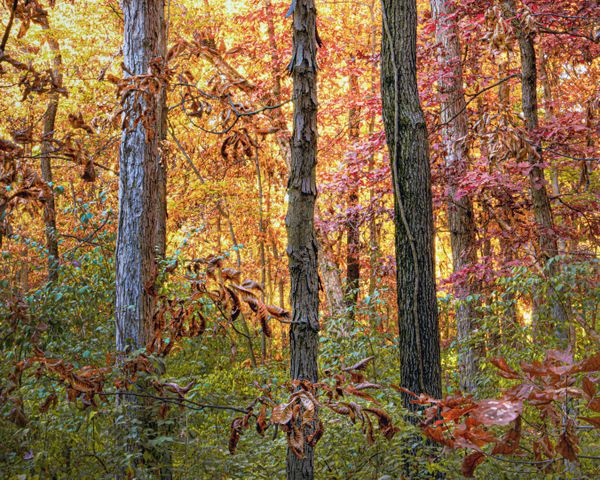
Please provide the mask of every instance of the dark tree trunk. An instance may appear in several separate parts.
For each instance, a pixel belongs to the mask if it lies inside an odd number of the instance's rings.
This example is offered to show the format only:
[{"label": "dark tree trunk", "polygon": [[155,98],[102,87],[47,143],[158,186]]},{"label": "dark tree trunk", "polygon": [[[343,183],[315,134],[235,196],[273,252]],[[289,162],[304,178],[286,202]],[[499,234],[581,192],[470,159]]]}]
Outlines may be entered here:
[{"label": "dark tree trunk", "polygon": [[[48,44],[53,56],[51,64],[51,74],[55,89],[50,92],[46,110],[44,114],[40,164],[42,179],[49,184],[53,181],[51,162],[51,154],[55,147],[53,143],[55,127],[60,95],[56,89],[62,88],[62,60],[59,43],[49,29],[48,19],[45,18],[42,27],[45,31]],[[52,193],[48,195],[44,208],[43,216],[45,225],[46,247],[48,251],[48,280],[53,283],[58,280],[59,254],[55,204],[54,189],[51,187]]]},{"label": "dark tree trunk", "polygon": [[[160,143],[164,137],[166,117],[165,90],[162,84],[157,95],[147,94],[136,97],[130,96],[125,99],[126,110],[120,152],[119,219],[116,253],[116,346],[120,353],[145,347],[149,338],[155,305],[154,287],[158,273],[158,261],[165,253],[166,187],[166,176]],[[130,78],[151,73],[151,61],[158,58],[166,59],[166,29],[164,15],[164,0],[123,0],[121,4],[124,16],[124,40],[123,44],[124,64]],[[123,398],[129,421],[129,436],[133,439],[130,446],[140,458],[136,463],[139,475],[149,478],[172,478],[168,456],[148,446],[148,442],[158,433],[151,415],[154,406],[142,401],[135,405]],[[135,123],[139,111],[147,121]]]},{"label": "dark tree trunk", "polygon": [[[318,247],[314,229],[314,217],[316,194],[317,112],[317,74],[316,53],[317,49],[316,10],[314,0],[296,0],[293,15],[293,35],[292,58],[288,67],[293,79],[293,129],[291,141],[291,165],[288,186],[289,205],[286,220],[288,239],[288,253],[291,288],[292,323],[290,329],[291,378],[316,382],[318,375],[317,366],[319,321],[318,260]],[[314,478],[314,449],[306,444],[303,458],[298,458],[288,447],[287,462],[287,478],[291,480],[306,480]],[[316,425],[306,425],[305,438]]]},{"label": "dark tree trunk", "polygon": [[[458,273],[477,264],[476,228],[473,216],[473,208],[471,198],[466,195],[457,195],[461,180],[468,171],[468,148],[466,142],[468,131],[468,119],[463,84],[463,72],[461,56],[461,49],[454,5],[450,0],[431,0],[431,8],[436,27],[436,38],[440,45],[439,63],[440,65],[439,88],[442,99],[441,106],[442,137],[446,152],[445,162],[448,187],[447,209],[454,274]],[[458,363],[461,388],[468,392],[474,392],[479,371],[480,346],[476,345],[472,337],[478,326],[476,304],[465,299],[478,291],[471,276],[460,281],[455,290],[455,295],[458,301],[456,308],[456,320],[459,346]]]},{"label": "dark tree trunk", "polygon": [[[359,110],[354,106],[350,106],[348,120],[349,138],[352,151],[348,153],[348,177],[349,181],[348,206],[348,212],[346,222],[347,245],[346,258],[347,269],[346,274],[346,303],[348,308],[349,328],[355,318],[360,282],[360,226],[359,203],[359,191],[360,175],[357,155],[354,147],[359,138],[360,130]],[[358,76],[353,70],[355,62],[354,55],[350,60],[349,66],[351,70],[349,80],[350,96],[358,94]]]},{"label": "dark tree trunk", "polygon": [[[524,27],[518,17],[514,0],[503,0],[503,13],[511,23],[518,41],[521,60],[521,70],[522,106],[528,138],[524,140],[529,142],[527,159],[530,165],[529,182],[535,220],[538,252],[538,259],[541,265],[547,268],[550,279],[558,273],[558,264],[554,262],[549,264],[549,260],[558,255],[558,248],[557,237],[554,231],[554,222],[542,166],[542,151],[535,137],[538,124],[537,76],[536,55],[534,40],[534,34]],[[568,342],[567,312],[551,285],[548,292],[547,310],[554,325],[555,332],[559,341],[566,347]],[[539,324],[537,328],[546,328]]]},{"label": "dark tree trunk", "polygon": [[[383,0],[382,79],[383,116],[391,164],[395,209],[398,315],[401,373],[401,385],[412,392],[429,394],[435,397],[441,397],[441,375],[439,334],[434,267],[434,234],[430,167],[426,124],[419,100],[416,77],[416,0]],[[414,411],[417,407],[411,403],[409,395],[403,395],[404,405]]]}]

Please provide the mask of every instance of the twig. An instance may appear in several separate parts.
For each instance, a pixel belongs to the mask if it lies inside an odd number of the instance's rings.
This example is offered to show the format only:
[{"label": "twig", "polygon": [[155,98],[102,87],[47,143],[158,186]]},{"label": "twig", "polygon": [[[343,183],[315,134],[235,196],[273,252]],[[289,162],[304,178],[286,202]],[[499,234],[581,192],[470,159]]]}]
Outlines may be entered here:
[{"label": "twig", "polygon": [[5,49],[10,33],[13,24],[16,11],[18,4],[18,0],[14,0],[9,19],[7,26],[3,35],[2,40],[0,44],[0,54],[3,58]]},{"label": "twig", "polygon": [[119,392],[98,392],[98,395],[105,396],[131,396],[143,398],[149,398],[168,403],[176,404],[187,408],[191,410],[202,411],[206,409],[225,410],[243,413],[248,413],[250,409],[245,408],[222,405],[207,404],[195,402],[191,400],[184,398],[163,397],[149,394],[144,394],[125,391]]}]

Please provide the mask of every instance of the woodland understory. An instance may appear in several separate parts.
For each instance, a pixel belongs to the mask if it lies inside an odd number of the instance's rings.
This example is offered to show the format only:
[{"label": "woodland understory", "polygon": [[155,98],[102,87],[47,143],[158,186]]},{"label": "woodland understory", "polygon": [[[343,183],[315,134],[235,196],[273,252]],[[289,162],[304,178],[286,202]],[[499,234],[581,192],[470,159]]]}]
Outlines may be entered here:
[{"label": "woodland understory", "polygon": [[599,0],[3,0],[0,10],[0,479],[290,479],[600,479],[600,427],[599,234],[600,4]]}]

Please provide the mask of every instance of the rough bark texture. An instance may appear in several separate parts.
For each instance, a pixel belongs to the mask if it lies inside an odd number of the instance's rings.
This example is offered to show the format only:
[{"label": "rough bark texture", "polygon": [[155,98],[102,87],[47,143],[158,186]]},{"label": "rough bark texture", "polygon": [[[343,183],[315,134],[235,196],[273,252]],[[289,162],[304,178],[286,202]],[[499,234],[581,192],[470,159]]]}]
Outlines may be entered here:
[{"label": "rough bark texture", "polygon": [[[119,353],[144,347],[149,337],[155,305],[153,292],[158,269],[156,260],[164,254],[165,247],[166,189],[166,174],[159,144],[164,137],[165,113],[165,91],[155,95],[129,96],[126,100],[126,110],[120,152],[119,220],[116,252],[116,345]],[[164,14],[164,0],[124,0],[121,2],[124,18],[124,34],[123,51],[126,70],[134,76],[150,73],[150,61],[158,57],[166,57],[166,32]],[[143,464],[138,461],[139,475],[147,478],[171,478],[169,459],[159,452],[147,447],[147,440],[157,433],[151,417],[151,406],[144,402],[138,402],[137,408],[128,408],[128,415],[132,421],[131,428],[139,427],[138,434],[133,433],[135,450],[145,452]],[[134,123],[138,114],[133,111],[134,102],[140,102],[141,111],[150,119],[149,128],[147,132],[144,122]]]},{"label": "rough bark texture", "polygon": [[[460,183],[468,168],[468,149],[466,142],[468,131],[468,119],[463,84],[463,73],[461,57],[461,48],[454,7],[452,0],[431,0],[432,15],[436,25],[436,38],[440,45],[440,52],[438,59],[440,66],[439,86],[441,97],[441,121],[443,126],[442,135],[446,153],[445,162],[448,186],[447,209],[453,264],[453,272],[457,274],[465,269],[477,264],[476,227],[474,222],[472,201],[468,195],[457,195]],[[462,280],[454,290],[458,301],[456,308],[456,319],[459,347],[458,362],[461,388],[468,392],[473,392],[476,386],[479,369],[480,348],[473,343],[473,333],[477,328],[478,324],[475,304],[464,299],[478,291],[471,278]]]},{"label": "rough bark texture", "polygon": [[[354,320],[360,285],[360,226],[359,203],[359,186],[360,182],[357,157],[353,151],[348,156],[348,177],[349,181],[348,206],[348,212],[346,222],[347,245],[346,258],[347,269],[346,274],[346,300],[350,324]],[[357,142],[360,134],[360,126],[359,113],[357,107],[351,106],[349,110],[348,121],[349,138],[352,145]],[[355,71],[351,71],[349,81],[350,95],[358,93],[358,77]],[[349,66],[352,70],[355,63],[355,58],[351,57]]]},{"label": "rough bark texture", "polygon": [[[401,375],[401,385],[416,394],[424,392],[436,397],[441,397],[441,374],[438,317],[434,271],[434,238],[430,168],[426,125],[419,100],[416,77],[416,0],[383,0],[382,85],[383,116],[390,155],[395,208],[398,313]],[[406,394],[403,399],[406,407],[414,411],[416,407]]]},{"label": "rough bark texture", "polygon": [[[314,230],[314,215],[316,195],[317,109],[317,74],[316,53],[317,49],[316,10],[314,0],[297,0],[293,14],[293,36],[292,57],[288,68],[293,78],[293,129],[291,141],[291,165],[288,186],[289,205],[286,220],[288,239],[287,251],[289,262],[291,289],[292,324],[290,331],[291,378],[317,382],[317,365],[319,319],[318,262],[318,246]],[[289,448],[287,456],[287,479],[292,480],[306,480],[314,478],[314,449],[305,444],[304,458],[298,459]],[[305,438],[314,425],[307,425]]]},{"label": "rough bark texture", "polygon": [[319,252],[318,259],[320,276],[327,301],[331,317],[339,318],[345,315],[346,307],[342,283],[340,274],[340,270],[334,259],[334,255],[331,244],[322,229],[317,229],[316,233],[319,246]]},{"label": "rough bark texture", "polygon": [[[543,169],[540,165],[542,161],[542,151],[534,137],[538,124],[537,74],[536,55],[533,32],[529,31],[526,26],[522,24],[518,16],[514,0],[503,0],[503,13],[511,23],[518,41],[521,60],[521,67],[522,109],[525,121],[525,127],[529,137],[528,141],[534,144],[529,148],[528,161],[531,166],[529,176],[530,189],[536,226],[536,232],[538,247],[538,259],[543,267],[548,267],[548,260],[558,255],[558,247],[551,207],[547,192]],[[566,348],[568,340],[567,313],[553,289],[549,288],[548,294],[549,300],[549,314],[554,324],[556,335]],[[558,264],[552,263],[547,270],[551,278],[558,273]]]},{"label": "rough bark texture", "polygon": [[[46,31],[47,42],[53,56],[51,64],[51,72],[55,89],[50,92],[46,110],[44,114],[40,164],[42,179],[49,184],[53,181],[51,162],[51,153],[55,147],[53,143],[56,119],[59,103],[60,95],[56,89],[62,88],[62,60],[59,43],[50,31],[47,17],[41,27]],[[55,283],[58,279],[59,255],[55,202],[54,194],[50,193],[45,201],[43,216],[45,226],[46,246],[48,253],[48,280]]]}]

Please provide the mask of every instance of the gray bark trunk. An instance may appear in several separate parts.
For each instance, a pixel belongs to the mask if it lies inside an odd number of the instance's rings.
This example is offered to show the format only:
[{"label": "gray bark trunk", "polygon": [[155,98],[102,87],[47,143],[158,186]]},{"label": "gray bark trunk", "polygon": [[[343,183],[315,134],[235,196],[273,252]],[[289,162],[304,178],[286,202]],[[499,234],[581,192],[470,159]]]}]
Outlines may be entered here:
[{"label": "gray bark trunk", "polygon": [[[546,267],[551,280],[558,272],[558,266],[555,262],[548,266],[548,260],[558,255],[558,247],[551,207],[547,192],[543,169],[540,165],[542,161],[542,151],[535,139],[535,132],[538,126],[537,74],[536,55],[533,32],[529,32],[522,24],[518,17],[514,0],[503,0],[503,13],[511,23],[518,41],[521,60],[522,92],[522,108],[525,120],[525,127],[529,137],[526,141],[532,142],[528,149],[528,161],[531,166],[529,176],[530,189],[536,226],[536,232],[538,247],[538,258],[542,266]],[[550,285],[548,293],[547,307],[549,316],[554,324],[554,330],[559,342],[566,347],[568,342],[568,316],[565,308]]]},{"label": "gray bark trunk", "polygon": [[[468,119],[463,84],[463,73],[459,35],[456,21],[454,5],[451,0],[431,0],[431,8],[436,27],[436,38],[440,45],[439,62],[440,66],[439,87],[442,98],[441,107],[442,137],[446,152],[445,162],[448,187],[447,209],[454,274],[477,264],[476,232],[471,198],[467,195],[459,196],[457,194],[461,180],[468,171],[468,148],[466,142],[468,131]],[[459,346],[458,363],[461,389],[472,393],[476,388],[481,352],[479,346],[474,344],[473,335],[478,326],[476,306],[472,301],[466,301],[467,297],[478,291],[472,280],[463,280],[455,290],[455,295],[458,301],[456,308],[456,320]]]},{"label": "gray bark trunk", "polygon": [[[317,365],[319,318],[318,263],[318,247],[314,229],[314,213],[317,190],[316,182],[317,126],[317,73],[316,54],[317,50],[316,9],[314,0],[296,0],[293,15],[293,35],[292,58],[288,67],[293,79],[293,129],[291,141],[291,165],[288,186],[289,205],[286,220],[288,239],[288,253],[291,288],[292,323],[290,329],[291,379],[304,379],[316,383],[318,376]],[[292,480],[308,480],[314,478],[314,448],[305,443],[303,458],[299,458],[288,447],[287,460],[287,479]],[[314,422],[305,428],[305,439],[315,427]]]},{"label": "gray bark trunk", "polygon": [[[59,43],[49,29],[47,17],[42,27],[45,31],[48,45],[52,53],[51,72],[55,89],[50,92],[46,110],[44,114],[40,166],[42,178],[49,185],[53,180],[51,161],[51,154],[55,147],[53,145],[55,127],[60,95],[56,89],[62,88],[62,60]],[[56,221],[55,199],[52,187],[44,206],[43,218],[45,226],[46,246],[48,253],[48,280],[53,283],[58,280],[59,256],[58,239]]]},{"label": "gray bark trunk", "polygon": [[[166,173],[160,145],[165,133],[166,112],[164,87],[157,95],[127,96],[125,103],[126,110],[120,152],[119,219],[116,253],[116,345],[119,353],[143,348],[149,339],[155,304],[154,288],[157,280],[158,261],[165,253],[166,187]],[[166,30],[164,14],[164,0],[121,0],[124,17],[124,32],[123,51],[126,70],[132,76],[149,74],[152,59],[166,57]],[[135,463],[140,475],[146,478],[171,478],[170,457],[149,447],[147,441],[157,434],[152,417],[152,406],[145,401],[134,405],[128,399],[124,399],[133,439],[131,447],[141,459]],[[147,121],[134,123],[138,115],[144,115]]]},{"label": "gray bark trunk", "polygon": [[316,233],[319,245],[319,253],[318,258],[320,277],[322,281],[329,310],[331,317],[340,318],[344,316],[346,308],[342,283],[340,275],[340,270],[334,259],[333,251],[330,243],[321,229],[317,229]]},{"label": "gray bark trunk", "polygon": [[[439,333],[434,266],[434,235],[430,167],[426,124],[419,100],[416,77],[416,0],[383,0],[382,84],[383,117],[390,156],[395,208],[398,315],[401,371],[401,385],[412,392],[429,394],[435,397],[441,397],[441,374]],[[403,395],[404,405],[411,410],[417,409],[408,396]]]},{"label": "gray bark trunk", "polygon": [[[351,327],[355,316],[360,284],[360,229],[359,206],[359,186],[360,182],[356,154],[350,154],[348,164],[350,171],[348,175],[349,183],[348,206],[349,211],[346,221],[347,247],[346,256],[346,299],[348,310],[348,317],[349,321],[347,327]],[[359,138],[360,122],[358,109],[352,106],[349,110],[348,123],[350,145],[352,149]],[[358,75],[351,71],[349,81],[350,95],[358,94]],[[350,58],[350,69],[355,64],[355,57]]]}]

